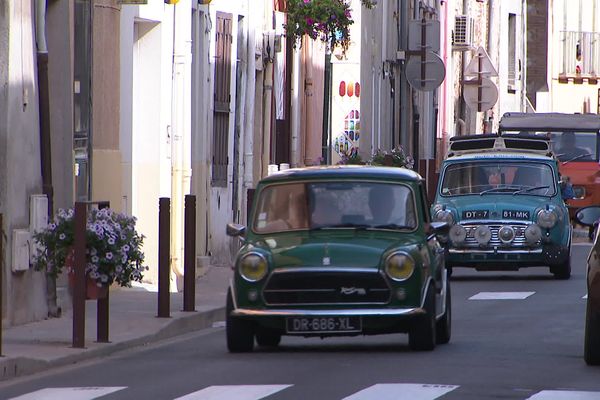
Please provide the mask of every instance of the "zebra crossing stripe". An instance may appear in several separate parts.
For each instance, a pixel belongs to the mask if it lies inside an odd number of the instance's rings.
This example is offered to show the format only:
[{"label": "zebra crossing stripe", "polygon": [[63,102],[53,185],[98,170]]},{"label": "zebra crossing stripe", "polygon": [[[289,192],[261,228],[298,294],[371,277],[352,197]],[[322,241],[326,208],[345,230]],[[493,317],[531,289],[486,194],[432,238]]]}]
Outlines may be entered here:
[{"label": "zebra crossing stripe", "polygon": [[283,390],[293,385],[223,385],[221,386],[211,386],[175,399],[176,400],[221,400],[225,399],[232,400],[258,400]]},{"label": "zebra crossing stripe", "polygon": [[440,385],[418,384],[376,384],[343,399],[344,400],[434,400],[459,387],[452,385]]},{"label": "zebra crossing stripe", "polygon": [[600,392],[573,391],[563,390],[543,390],[528,398],[527,400],[598,400],[600,397]]},{"label": "zebra crossing stripe", "polygon": [[582,299],[587,299],[588,297],[587,293],[586,295],[583,296]]},{"label": "zebra crossing stripe", "polygon": [[65,400],[92,400],[127,388],[125,387],[72,387],[68,388],[47,388],[32,392],[16,397],[9,399],[10,400],[54,400],[58,399]]},{"label": "zebra crossing stripe", "polygon": [[470,297],[469,300],[522,300],[532,296],[536,292],[482,292]]}]

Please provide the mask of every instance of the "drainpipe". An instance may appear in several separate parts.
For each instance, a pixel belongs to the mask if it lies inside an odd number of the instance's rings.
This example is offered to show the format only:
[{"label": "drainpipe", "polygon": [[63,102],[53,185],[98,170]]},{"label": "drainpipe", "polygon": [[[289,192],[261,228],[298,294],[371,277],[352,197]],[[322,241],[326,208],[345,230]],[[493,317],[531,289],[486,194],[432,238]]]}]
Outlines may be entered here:
[{"label": "drainpipe", "polygon": [[[301,60],[302,56],[300,50],[297,48],[293,50],[292,71],[292,77],[291,122],[291,158],[290,162],[292,167],[298,167],[300,164],[301,140],[300,142],[301,128],[302,103],[301,99],[302,91],[301,85],[302,77]],[[305,40],[304,47],[310,45]]]},{"label": "drainpipe", "polygon": [[[40,148],[42,187],[43,194],[47,196],[48,202],[48,217],[50,221],[53,217],[53,192],[52,173],[51,150],[50,113],[49,93],[48,70],[48,53],[45,32],[46,4],[46,0],[37,0],[36,5],[35,13],[37,53],[37,61],[39,96],[40,128]],[[48,317],[60,317],[62,311],[57,305],[56,278],[47,275],[46,278]]]},{"label": "drainpipe", "polygon": [[172,133],[171,162],[171,266],[176,278],[183,278],[183,213],[184,195],[189,192],[191,173],[190,162],[190,154],[186,154],[190,141],[191,100],[190,85],[185,83],[191,81],[191,38],[186,36],[191,30],[189,26],[191,19],[188,11],[192,9],[189,1],[184,0],[173,6],[173,43],[171,121]]},{"label": "drainpipe", "polygon": [[244,164],[243,173],[244,200],[242,210],[243,220],[247,222],[247,216],[246,211],[248,207],[246,194],[248,189],[253,188],[254,184],[254,173],[253,175],[254,157],[253,151],[254,147],[254,104],[256,92],[256,58],[253,56],[256,48],[256,29],[254,29],[254,22],[252,9],[248,7],[250,11],[249,31],[247,56],[247,74],[248,78],[247,93],[245,101],[245,106],[246,118],[244,122],[244,131],[243,135],[244,141]]},{"label": "drainpipe", "polygon": [[270,39],[275,35],[275,31],[269,31],[265,36],[265,48],[264,61],[265,65],[263,101],[263,137],[262,160],[262,168],[261,175],[262,177],[266,176],[268,169],[268,165],[270,162],[271,151],[270,153],[271,139],[272,113],[272,101],[273,83],[274,67],[273,63],[275,51],[274,46],[274,40]]}]

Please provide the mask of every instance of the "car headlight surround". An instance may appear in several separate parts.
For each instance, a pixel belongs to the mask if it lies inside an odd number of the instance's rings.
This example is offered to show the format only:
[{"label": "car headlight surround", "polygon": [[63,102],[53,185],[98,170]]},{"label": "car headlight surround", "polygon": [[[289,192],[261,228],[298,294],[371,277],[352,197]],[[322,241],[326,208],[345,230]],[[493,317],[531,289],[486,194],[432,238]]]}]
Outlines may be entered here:
[{"label": "car headlight surround", "polygon": [[467,233],[466,229],[462,225],[458,224],[451,226],[449,233],[449,237],[452,244],[458,246],[462,245],[466,241]]},{"label": "car headlight surround", "polygon": [[558,214],[553,210],[543,209],[537,212],[537,223],[540,227],[549,229],[556,225],[558,218]]},{"label": "car headlight surround", "polygon": [[437,211],[436,211],[433,217],[434,221],[439,222],[445,222],[449,225],[453,225],[455,221],[451,211],[446,209],[442,209]]},{"label": "car headlight surround", "polygon": [[498,236],[500,240],[503,244],[509,244],[514,240],[515,236],[515,231],[513,227],[509,225],[505,225],[500,228],[498,232]]},{"label": "car headlight surround", "polygon": [[542,238],[542,231],[540,227],[536,224],[530,224],[525,230],[524,235],[526,240],[529,245],[534,245],[540,242]]},{"label": "car headlight surround", "polygon": [[259,281],[265,277],[268,271],[268,262],[265,256],[259,253],[255,252],[251,252],[242,256],[238,263],[238,270],[242,278],[249,282],[255,282]]},{"label": "car headlight surround", "polygon": [[474,236],[479,245],[483,246],[488,244],[491,239],[491,232],[490,228],[486,225],[480,225],[475,229],[474,234]]},{"label": "car headlight surround", "polygon": [[415,269],[415,262],[412,256],[405,252],[394,252],[386,258],[384,267],[386,273],[389,278],[393,280],[398,282],[407,280],[411,277]]}]

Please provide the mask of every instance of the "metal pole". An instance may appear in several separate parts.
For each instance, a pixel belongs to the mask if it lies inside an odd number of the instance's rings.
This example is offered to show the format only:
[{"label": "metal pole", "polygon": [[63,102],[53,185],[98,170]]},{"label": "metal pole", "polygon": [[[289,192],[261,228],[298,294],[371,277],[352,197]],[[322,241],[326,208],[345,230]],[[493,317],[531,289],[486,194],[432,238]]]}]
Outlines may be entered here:
[{"label": "metal pole", "polygon": [[[97,342],[105,343],[109,343],[109,295],[111,291],[107,290],[106,297],[97,299]],[[111,207],[109,201],[103,201],[98,203],[98,209],[102,209]]]},{"label": "metal pole", "polygon": [[73,327],[72,346],[76,348],[84,348],[85,342],[85,303],[86,297],[85,274],[85,261],[86,256],[85,252],[86,246],[86,221],[87,207],[85,203],[81,202],[75,202],[74,229],[74,277],[73,300]]},{"label": "metal pole", "polygon": [[4,282],[3,278],[4,272],[4,261],[5,259],[3,251],[3,231],[4,233],[3,226],[3,216],[4,215],[0,214],[0,356],[2,356],[2,331],[3,309],[3,302],[2,304]]},{"label": "metal pole", "polygon": [[159,245],[158,288],[158,318],[170,318],[170,198],[159,198]]},{"label": "metal pole", "polygon": [[183,311],[195,311],[195,275],[196,235],[196,195],[185,195],[185,211],[184,254],[184,285],[183,293],[184,300]]}]

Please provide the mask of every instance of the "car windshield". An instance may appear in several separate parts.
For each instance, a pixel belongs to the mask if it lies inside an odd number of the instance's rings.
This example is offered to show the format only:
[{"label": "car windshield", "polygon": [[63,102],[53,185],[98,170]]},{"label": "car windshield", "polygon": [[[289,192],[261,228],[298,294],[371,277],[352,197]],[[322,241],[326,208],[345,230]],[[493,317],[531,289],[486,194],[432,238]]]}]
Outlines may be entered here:
[{"label": "car windshield", "polygon": [[271,185],[263,189],[260,193],[253,223],[253,231],[260,234],[299,230],[338,229],[370,229],[413,230],[417,225],[413,190],[407,185],[388,183],[362,182],[358,181],[324,182],[320,181]]},{"label": "car windshield", "polygon": [[549,136],[552,150],[561,162],[586,161],[598,161],[598,133],[594,131],[579,131],[575,130],[555,131],[545,131],[530,130],[526,131],[505,131],[511,133],[533,134],[538,135]]},{"label": "car windshield", "polygon": [[546,196],[552,196],[556,194],[556,189],[554,175],[550,166],[544,163],[528,162],[476,162],[454,163],[448,166],[444,173],[441,189],[442,196],[469,195],[478,194],[482,196],[488,194],[529,195]]}]

